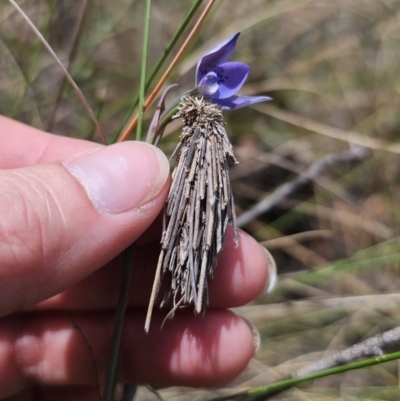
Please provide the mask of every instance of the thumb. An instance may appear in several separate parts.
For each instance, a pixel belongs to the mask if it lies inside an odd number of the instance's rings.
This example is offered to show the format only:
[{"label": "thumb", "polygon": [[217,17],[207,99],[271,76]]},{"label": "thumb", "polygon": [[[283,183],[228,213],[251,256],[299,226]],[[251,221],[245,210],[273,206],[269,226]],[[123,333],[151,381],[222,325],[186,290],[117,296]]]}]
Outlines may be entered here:
[{"label": "thumb", "polygon": [[159,213],[165,201],[169,171],[168,160],[160,150],[142,142],[126,142],[120,144],[90,150],[90,154],[75,156],[64,162],[43,164],[19,169],[0,170],[0,187],[2,191],[0,206],[0,315],[4,315],[42,300],[71,286],[111,260],[144,232]]}]

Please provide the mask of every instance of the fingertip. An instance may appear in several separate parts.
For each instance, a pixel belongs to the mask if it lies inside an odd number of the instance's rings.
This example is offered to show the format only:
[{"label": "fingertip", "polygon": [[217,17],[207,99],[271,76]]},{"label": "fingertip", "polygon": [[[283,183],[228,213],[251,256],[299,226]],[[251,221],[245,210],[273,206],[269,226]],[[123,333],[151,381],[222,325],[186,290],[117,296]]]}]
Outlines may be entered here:
[{"label": "fingertip", "polygon": [[235,246],[233,238],[233,230],[229,228],[225,240],[225,249],[221,254],[215,272],[214,276],[210,281],[210,304],[214,307],[232,307],[244,305],[254,299],[263,292],[269,279],[269,264],[263,249],[254,238],[243,231],[239,230],[239,245]]},{"label": "fingertip", "polygon": [[[245,321],[230,311],[215,311],[203,317],[197,317],[193,326],[185,335],[180,347],[176,350],[171,361],[171,371],[175,373],[177,377],[182,377],[186,372],[190,372],[187,380],[189,385],[202,386],[212,386],[221,385],[233,379],[244,370],[254,354],[253,336],[249,326]],[[199,345],[200,337],[203,341],[203,350]],[[186,359],[187,366],[182,365],[182,358]]]},{"label": "fingertip", "polygon": [[179,313],[171,320],[166,321],[162,328],[163,318],[159,313],[155,316],[147,335],[140,333],[133,334],[129,331],[130,338],[136,338],[135,353],[129,352],[129,359],[125,358],[124,366],[130,366],[127,379],[159,385],[169,385],[200,386],[209,387],[223,384],[235,378],[247,365],[254,354],[254,348],[253,333],[249,326],[242,318],[227,310],[211,310],[203,316],[194,316],[191,311]]},{"label": "fingertip", "polygon": [[169,174],[169,164],[165,155],[157,148],[144,142],[136,142],[132,141],[116,144],[91,153],[70,163],[64,163],[66,168],[83,187],[96,210],[102,214],[116,214],[135,209],[154,199],[166,184]]}]

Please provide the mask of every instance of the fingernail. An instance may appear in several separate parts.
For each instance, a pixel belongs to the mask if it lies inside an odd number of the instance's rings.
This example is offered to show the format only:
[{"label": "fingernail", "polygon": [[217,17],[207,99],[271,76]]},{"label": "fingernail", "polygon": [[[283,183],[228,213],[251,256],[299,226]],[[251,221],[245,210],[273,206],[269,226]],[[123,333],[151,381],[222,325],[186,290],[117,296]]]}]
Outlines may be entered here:
[{"label": "fingernail", "polygon": [[125,142],[103,148],[93,153],[65,165],[71,174],[80,182],[94,206],[100,213],[113,214],[122,213],[141,206],[157,196],[164,185],[169,174],[169,164],[165,155],[157,148],[143,142]]},{"label": "fingernail", "polygon": [[272,291],[275,287],[277,282],[277,270],[276,263],[274,259],[268,250],[264,247],[263,248],[263,249],[267,258],[268,279],[268,284],[266,292],[268,293]]},{"label": "fingernail", "polygon": [[254,354],[255,353],[259,350],[259,349],[261,345],[261,336],[259,331],[255,325],[249,320],[246,318],[242,316],[241,317],[246,323],[249,327],[252,333],[253,339]]}]

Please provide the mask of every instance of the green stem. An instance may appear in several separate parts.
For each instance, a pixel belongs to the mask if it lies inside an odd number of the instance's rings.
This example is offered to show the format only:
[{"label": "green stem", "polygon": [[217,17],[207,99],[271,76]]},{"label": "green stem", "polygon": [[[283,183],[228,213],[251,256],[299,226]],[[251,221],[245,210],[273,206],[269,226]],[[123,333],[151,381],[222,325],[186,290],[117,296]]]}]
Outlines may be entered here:
[{"label": "green stem", "polygon": [[[156,65],[150,74],[146,82],[145,88],[146,92],[163,65],[165,61],[171,52],[173,48],[186,28],[201,4],[202,4],[203,0],[196,0],[195,2],[185,17],[183,21],[162,54]],[[123,127],[126,123],[129,117],[131,116],[134,109],[137,105],[139,100],[139,96],[140,95],[136,94],[133,99],[130,107],[128,111],[121,122],[112,139],[111,143],[114,143],[118,138]]]},{"label": "green stem", "polygon": [[[120,292],[115,321],[112,342],[112,348],[106,377],[105,388],[103,396],[103,401],[113,401],[115,397],[115,391],[117,383],[118,373],[118,364],[122,331],[126,308],[128,300],[135,250],[135,244],[133,244],[125,250],[123,272],[122,271]],[[141,74],[139,104],[139,115],[136,138],[137,140],[141,140],[145,86],[147,62],[150,26],[151,10],[151,0],[146,0],[145,23],[144,29],[143,48]]]},{"label": "green stem", "polygon": [[391,354],[370,358],[362,361],[356,362],[322,371],[299,377],[283,380],[279,382],[251,389],[241,392],[226,396],[218,397],[212,399],[209,401],[223,401],[237,398],[245,396],[267,396],[279,393],[303,382],[309,381],[328,376],[375,365],[394,360],[400,359],[400,352],[391,353]]},{"label": "green stem", "polygon": [[185,17],[182,23],[169,43],[165,49],[163,53],[150,75],[146,83],[146,90],[148,88],[155,77],[159,71],[174,46],[183,32],[186,28],[195,13],[203,1],[204,0],[196,0],[196,1]]},{"label": "green stem", "polygon": [[134,243],[125,250],[123,270],[121,276],[121,281],[119,297],[116,314],[113,333],[110,357],[107,368],[104,390],[102,401],[113,401],[115,397],[115,391],[117,382],[120,345],[124,319],[128,298],[134,257],[136,245]]},{"label": "green stem", "polygon": [[[103,396],[103,401],[113,401],[115,396],[115,391],[117,383],[118,373],[118,364],[122,331],[126,308],[128,300],[135,250],[135,244],[133,244],[125,250],[124,257],[124,265],[121,280],[120,292],[115,321],[112,342],[112,348],[106,378],[105,388]],[[150,26],[151,10],[151,0],[146,0],[145,23],[144,29],[143,48],[140,89],[139,106],[139,115],[136,138],[137,140],[141,140],[145,86],[147,62]]]},{"label": "green stem", "polygon": [[140,141],[142,136],[142,128],[143,116],[144,102],[146,79],[146,74],[148,53],[149,35],[150,29],[151,7],[151,0],[146,0],[146,8],[145,21],[143,41],[142,58],[141,75],[140,83],[139,102],[139,107],[138,122],[136,136],[136,140]]}]

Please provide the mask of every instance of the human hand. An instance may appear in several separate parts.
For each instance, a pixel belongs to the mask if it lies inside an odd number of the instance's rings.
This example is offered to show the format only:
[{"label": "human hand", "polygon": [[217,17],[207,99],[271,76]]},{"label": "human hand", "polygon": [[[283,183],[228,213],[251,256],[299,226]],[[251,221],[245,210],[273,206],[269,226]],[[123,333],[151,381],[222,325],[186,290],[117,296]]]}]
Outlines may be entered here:
[{"label": "human hand", "polygon": [[31,399],[33,390],[36,398],[64,400],[98,400],[97,384],[103,382],[109,352],[115,307],[117,303],[122,262],[121,251],[138,239],[129,304],[122,340],[120,376],[122,381],[163,385],[215,386],[231,379],[243,370],[254,353],[252,331],[245,321],[225,308],[246,304],[260,294],[268,280],[268,262],[263,250],[250,236],[241,231],[239,246],[235,248],[229,231],[213,279],[210,283],[210,308],[204,316],[194,316],[191,310],[179,312],[160,329],[166,311],[154,310],[151,331],[146,335],[143,329],[146,310],[158,256],[160,228],[156,218],[162,209],[168,190],[169,164],[162,152],[145,143],[128,142],[108,147],[80,140],[50,135],[6,118],[0,117],[0,368],[0,397],[14,400]]}]

